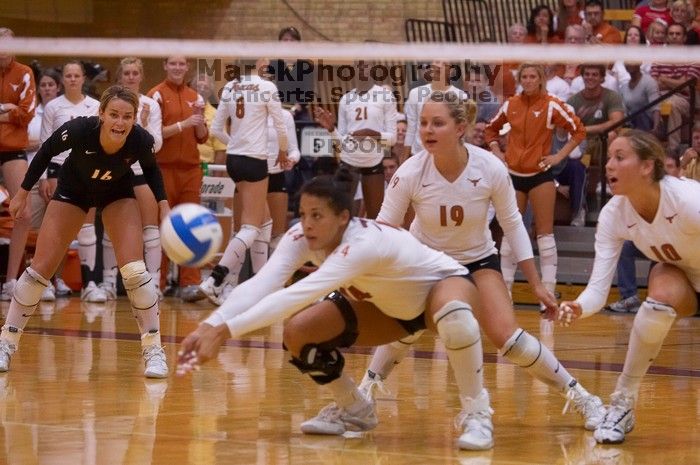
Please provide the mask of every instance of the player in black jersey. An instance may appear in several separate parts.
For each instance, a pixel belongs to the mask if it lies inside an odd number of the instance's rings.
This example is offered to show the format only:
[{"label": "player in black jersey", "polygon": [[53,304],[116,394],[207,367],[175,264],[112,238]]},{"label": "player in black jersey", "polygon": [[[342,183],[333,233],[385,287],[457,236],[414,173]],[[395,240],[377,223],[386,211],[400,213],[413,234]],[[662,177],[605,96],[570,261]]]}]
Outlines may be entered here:
[{"label": "player in black jersey", "polygon": [[167,376],[168,370],[163,349],[160,342],[158,297],[155,285],[146,269],[143,258],[142,227],[138,207],[134,195],[131,165],[139,160],[144,175],[158,202],[161,219],[168,214],[169,209],[161,175],[156,163],[153,147],[153,137],[144,129],[135,124],[139,99],[134,92],[123,86],[112,86],[103,93],[100,103],[99,117],[78,117],[64,124],[46,140],[31,163],[20,189],[10,202],[10,212],[13,218],[21,217],[30,190],[47,167],[52,157],[66,150],[70,153],[59,171],[57,188],[49,204],[40,230],[32,262],[16,283],[7,318],[0,334],[0,372],[8,371],[11,355],[16,351],[21,334],[29,318],[36,309],[43,291],[49,283],[47,278],[53,275],[69,245],[76,236],[90,207],[102,208],[102,217],[106,231],[112,239],[123,280],[139,327],[147,377],[160,378]]}]

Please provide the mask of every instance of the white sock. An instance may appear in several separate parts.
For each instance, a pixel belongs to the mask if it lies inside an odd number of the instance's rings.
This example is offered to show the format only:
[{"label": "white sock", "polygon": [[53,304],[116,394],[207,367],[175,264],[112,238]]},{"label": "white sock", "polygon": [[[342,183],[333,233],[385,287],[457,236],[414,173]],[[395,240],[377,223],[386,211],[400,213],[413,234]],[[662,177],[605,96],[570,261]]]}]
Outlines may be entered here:
[{"label": "white sock", "polygon": [[268,219],[261,227],[260,232],[252,245],[250,250],[251,254],[251,262],[253,274],[256,274],[268,260],[269,246],[271,238],[272,226],[272,220]]},{"label": "white sock", "polygon": [[116,290],[117,286],[118,267],[113,244],[106,231],[103,235],[102,248],[103,246],[103,282],[111,286],[111,288]]},{"label": "white sock", "polygon": [[160,271],[161,267],[162,251],[160,239],[160,234],[158,226],[152,225],[147,225],[143,229],[144,256],[146,267],[157,286],[160,282]]}]

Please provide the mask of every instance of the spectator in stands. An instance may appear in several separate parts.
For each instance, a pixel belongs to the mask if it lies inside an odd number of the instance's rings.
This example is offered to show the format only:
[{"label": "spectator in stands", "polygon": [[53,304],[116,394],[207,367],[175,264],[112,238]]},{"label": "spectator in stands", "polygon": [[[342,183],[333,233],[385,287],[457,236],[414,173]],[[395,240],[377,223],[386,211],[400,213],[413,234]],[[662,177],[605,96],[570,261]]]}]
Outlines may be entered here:
[{"label": "spectator in stands", "polygon": [[526,43],[537,43],[541,44],[554,43],[558,43],[562,42],[561,38],[555,33],[553,21],[554,16],[551,8],[543,3],[532,8],[527,25],[527,29],[528,33],[524,41]]},{"label": "spectator in stands", "polygon": [[566,29],[572,25],[580,25],[583,20],[583,6],[584,2],[581,0],[559,0],[556,15],[554,18],[554,27],[559,37],[564,38]]},{"label": "spectator in stands", "polygon": [[647,39],[650,45],[655,45],[655,46],[667,44],[667,35],[668,25],[661,20],[654,20],[645,30]]},{"label": "spectator in stands", "polygon": [[493,83],[489,81],[489,74],[486,70],[487,64],[473,66],[469,69],[465,78],[464,88],[470,98],[476,102],[477,106],[477,119],[491,120],[500,107],[499,98],[496,90],[492,84],[498,84],[499,79],[496,75],[495,79],[491,77],[495,82]]},{"label": "spectator in stands", "polygon": [[[313,63],[306,60],[287,61],[281,60],[273,60],[270,64],[270,69],[272,80],[278,88],[281,102],[283,106],[291,111],[296,121],[302,121],[309,122],[313,119],[308,107],[314,101],[316,76]],[[302,40],[300,32],[292,26],[282,28],[278,35],[278,40],[284,42],[298,42]]]},{"label": "spectator in stands", "polygon": [[[700,66],[695,63],[674,64],[654,63],[651,69],[651,76],[656,79],[660,92],[665,93],[691,79],[700,77]],[[690,92],[696,90],[686,87],[680,92],[672,95],[666,100],[672,105],[667,125],[668,137],[668,149],[673,152],[678,150],[681,140],[681,131],[677,129],[683,124],[683,119],[689,116],[691,110],[689,100]],[[668,35],[669,45],[684,45],[686,37],[685,27],[679,25],[671,25],[668,29]]]},{"label": "spectator in stands", "polygon": [[485,134],[486,127],[488,124],[488,120],[478,118],[472,129],[467,136],[467,142],[480,148],[489,149],[486,143]]},{"label": "spectator in stands", "polygon": [[[519,64],[518,62],[503,62],[501,70],[501,75],[497,82],[500,86],[496,86],[495,90],[498,95],[500,101],[504,101],[515,94],[517,85],[515,78]],[[525,43],[525,39],[527,35],[527,29],[523,24],[515,22],[508,29],[508,44],[520,44]]]},{"label": "spectator in stands", "polygon": [[[696,45],[700,44],[700,16],[697,11],[696,7],[693,3],[698,3],[685,0],[676,0],[672,5],[672,14],[675,22],[681,22],[676,19],[677,15],[683,15],[682,10],[686,11],[685,15],[687,19],[685,24],[687,33],[686,45]],[[674,15],[674,10],[678,11]]]},{"label": "spectator in stands", "polygon": [[691,33],[692,29],[691,25],[694,14],[694,10],[691,4],[686,0],[675,0],[671,5],[670,9],[674,24],[680,24],[685,28],[687,33]]},{"label": "spectator in stands", "polygon": [[668,0],[650,0],[648,5],[639,6],[635,9],[632,21],[632,24],[636,26],[640,26],[642,30],[646,31],[650,24],[656,20],[660,20],[667,26],[673,23],[673,19],[669,8],[668,7]]},{"label": "spectator in stands", "polygon": [[390,152],[390,156],[396,157],[399,163],[399,164],[403,163],[405,154],[405,140],[407,129],[408,124],[405,118],[402,114],[399,114],[398,117],[396,132],[396,141],[391,147]]},{"label": "spectator in stands", "polygon": [[622,35],[619,30],[604,20],[604,9],[603,2],[599,0],[586,0],[584,12],[585,20],[582,24],[586,32],[588,44],[599,44],[603,43],[610,44],[622,44]]},{"label": "spectator in stands", "polygon": [[[216,106],[218,106],[218,100],[214,85],[213,78],[209,75],[201,72],[189,85],[197,91],[204,101],[204,116],[206,124],[210,127],[216,112]],[[208,139],[202,144],[198,144],[197,148],[200,156],[200,161],[205,163],[222,164],[226,164],[226,145],[210,133]]]},{"label": "spectator in stands", "polygon": [[[163,65],[166,76],[165,80],[154,87],[147,94],[161,106],[163,146],[156,156],[163,178],[168,200],[171,207],[188,202],[199,204],[202,180],[197,143],[203,143],[208,139],[209,133],[203,113],[204,101],[195,90],[186,85],[186,75],[189,69],[189,64],[185,56],[173,55],[164,59]],[[180,267],[179,277],[180,297],[187,302],[198,298],[198,285],[202,279],[199,268]],[[168,269],[168,260],[164,255],[161,267],[161,283],[164,284],[164,275]]]},{"label": "spectator in stands", "polygon": [[[583,27],[579,24],[575,25],[571,25],[566,28],[564,39],[566,44],[579,45],[583,45],[586,41],[586,33]],[[567,63],[567,64],[559,66],[558,71],[558,75],[570,86],[573,80],[580,75],[578,68],[579,64],[573,63]]]},{"label": "spectator in stands", "polygon": [[[2,175],[10,196],[14,197],[18,191],[28,168],[26,149],[29,143],[28,136],[28,126],[34,115],[36,103],[36,89],[33,72],[30,67],[16,61],[14,56],[7,54],[0,54],[0,160]],[[16,219],[11,233],[6,272],[6,280],[0,295],[0,300],[9,301],[15,286],[31,225],[31,203],[25,206],[23,217]],[[14,37],[13,31],[0,26],[0,41]]]},{"label": "spectator in stands", "polygon": [[397,157],[393,155],[383,158],[382,163],[384,167],[384,173],[385,189],[387,188],[391,179],[399,166],[399,161]]},{"label": "spectator in stands", "polygon": [[[645,35],[641,29],[637,26],[631,25],[625,30],[624,44],[631,45],[649,45]],[[620,82],[620,78],[626,74],[629,75],[628,71],[626,70],[624,62],[619,60],[614,63],[611,72]],[[651,69],[651,62],[641,62],[640,69],[643,74],[649,74]],[[625,79],[621,80],[620,85],[624,84]]]},{"label": "spectator in stands", "polygon": [[700,146],[700,125],[696,125],[693,129],[691,143],[691,147],[685,150],[680,158],[682,175],[689,179],[700,181],[700,166],[698,166],[699,162]]},{"label": "spectator in stands", "polygon": [[664,170],[667,175],[679,178],[681,177],[681,173],[680,158],[677,154],[667,153],[664,162]]},{"label": "spectator in stands", "polygon": [[[529,198],[534,213],[542,279],[543,283],[549,291],[554,292],[556,284],[557,253],[553,230],[554,208],[556,193],[553,174],[550,169],[563,160],[585,137],[585,129],[577,116],[568,110],[560,100],[547,94],[545,89],[546,79],[542,65],[524,64],[519,69],[518,80],[523,89],[522,93],[507,100],[486,129],[486,140],[494,154],[505,161],[509,169],[521,214],[525,211]],[[516,264],[508,242],[504,240],[501,246],[501,264],[506,282],[511,287],[513,282]],[[550,155],[554,127],[563,127],[573,136],[557,154]],[[499,132],[507,122],[511,125],[507,148],[504,154],[498,145]]]},{"label": "spectator in stands", "polygon": [[[658,86],[655,79],[648,75],[641,72],[641,67],[639,63],[626,63],[625,67],[630,76],[630,81],[620,86],[620,91],[626,111],[626,115],[631,115],[640,110],[654,100],[659,97]],[[660,127],[661,119],[658,105],[655,105],[642,113],[634,117],[630,122],[631,127],[646,131],[652,131],[657,135]]]},{"label": "spectator in stands", "polygon": [[567,82],[556,73],[560,70],[560,66],[553,64],[548,64],[544,66],[547,80],[546,87],[547,91],[561,100],[565,102],[571,95],[571,88],[568,82]]},{"label": "spectator in stands", "polygon": [[584,84],[584,89],[572,96],[567,103],[574,107],[576,114],[585,125],[588,138],[588,153],[591,153],[594,144],[593,137],[607,132],[609,128],[624,118],[624,105],[619,93],[603,87],[603,81],[606,70],[606,66],[599,64],[584,64],[579,67]]}]

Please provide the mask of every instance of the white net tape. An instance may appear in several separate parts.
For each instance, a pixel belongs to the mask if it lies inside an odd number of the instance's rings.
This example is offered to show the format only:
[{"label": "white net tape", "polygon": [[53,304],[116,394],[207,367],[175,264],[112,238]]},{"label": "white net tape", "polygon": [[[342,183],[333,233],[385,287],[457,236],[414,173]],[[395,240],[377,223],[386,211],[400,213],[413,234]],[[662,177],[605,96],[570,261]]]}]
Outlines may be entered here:
[{"label": "white net tape", "polygon": [[328,62],[340,62],[357,59],[407,61],[426,60],[461,61],[467,59],[480,62],[525,61],[563,63],[574,63],[612,61],[680,63],[700,62],[700,47],[685,46],[575,45],[531,45],[484,43],[404,43],[400,44],[335,42],[285,42],[283,46],[277,41],[176,40],[172,39],[46,38],[24,38],[20,37],[0,41],[0,53],[34,56],[82,56],[121,57],[125,56],[162,57],[175,54],[201,58],[256,58],[261,57],[323,59]]}]

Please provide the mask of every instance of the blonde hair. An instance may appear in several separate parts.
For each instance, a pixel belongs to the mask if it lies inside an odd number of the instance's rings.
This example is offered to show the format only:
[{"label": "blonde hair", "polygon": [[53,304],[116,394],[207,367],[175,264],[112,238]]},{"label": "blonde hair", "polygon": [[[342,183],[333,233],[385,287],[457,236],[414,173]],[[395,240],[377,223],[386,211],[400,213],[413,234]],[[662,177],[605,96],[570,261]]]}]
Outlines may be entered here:
[{"label": "blonde hair", "polygon": [[623,137],[627,139],[630,146],[639,159],[643,161],[649,160],[653,161],[654,169],[652,179],[657,182],[661,180],[665,175],[664,163],[666,156],[666,152],[661,144],[655,136],[650,133],[635,129],[625,129],[620,132],[619,137]]},{"label": "blonde hair", "polygon": [[466,100],[461,99],[458,95],[452,92],[435,91],[430,94],[429,99],[431,101],[439,103],[443,103],[447,106],[450,117],[458,123],[465,123],[469,126],[475,125],[477,113],[477,106],[475,101],[470,99]]},{"label": "blonde hair", "polygon": [[524,62],[518,68],[516,78],[517,76],[517,82],[520,83],[522,73],[525,69],[530,68],[534,69],[540,78],[540,91],[544,91],[546,84],[547,80],[545,70],[541,64]]},{"label": "blonde hair", "polygon": [[121,59],[116,72],[116,82],[121,83],[122,76],[124,67],[131,65],[136,65],[142,77],[144,77],[144,72],[143,63],[141,59],[136,57],[126,57]]}]

